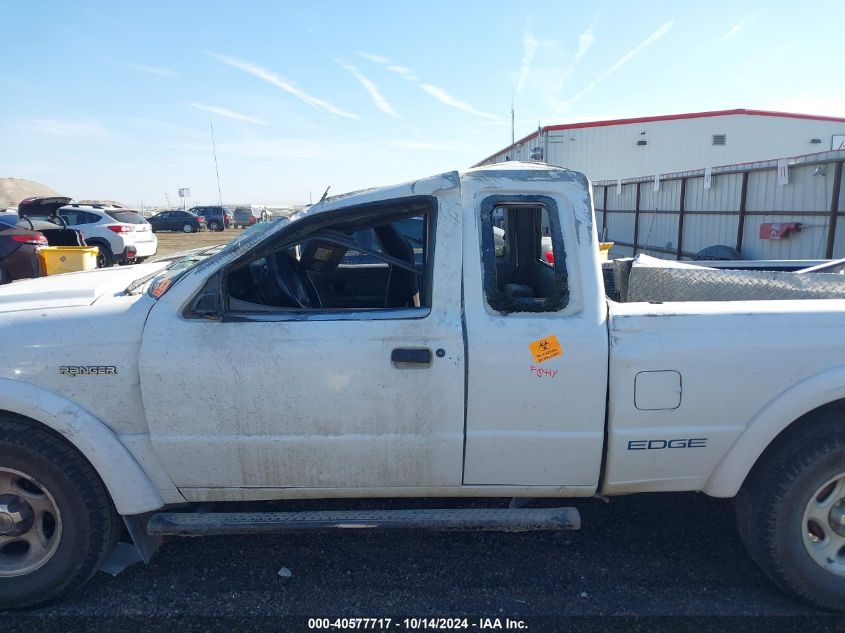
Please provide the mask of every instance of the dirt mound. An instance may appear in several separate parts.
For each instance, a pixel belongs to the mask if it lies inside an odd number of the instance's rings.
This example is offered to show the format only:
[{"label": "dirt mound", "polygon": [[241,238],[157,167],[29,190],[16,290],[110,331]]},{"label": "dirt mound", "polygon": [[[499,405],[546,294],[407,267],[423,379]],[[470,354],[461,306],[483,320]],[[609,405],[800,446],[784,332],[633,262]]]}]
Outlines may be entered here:
[{"label": "dirt mound", "polygon": [[14,178],[0,178],[0,210],[8,208],[17,208],[18,203],[25,198],[39,196],[58,196],[62,195],[46,185],[30,180]]}]

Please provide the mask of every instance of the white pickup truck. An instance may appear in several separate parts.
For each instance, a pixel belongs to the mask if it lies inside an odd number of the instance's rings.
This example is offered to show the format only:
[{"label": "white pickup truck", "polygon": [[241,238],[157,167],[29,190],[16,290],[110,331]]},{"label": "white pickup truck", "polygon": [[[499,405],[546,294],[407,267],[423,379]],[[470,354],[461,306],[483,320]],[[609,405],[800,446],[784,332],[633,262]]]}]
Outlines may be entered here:
[{"label": "white pickup truck", "polygon": [[[215,253],[193,253],[182,259],[19,282],[0,289],[0,606],[24,608],[65,594],[89,579],[108,556],[124,527],[146,560],[165,536],[348,528],[575,529],[581,524],[576,508],[526,507],[519,498],[560,498],[692,490],[737,500],[739,534],[756,561],[781,588],[829,609],[845,608],[845,299],[621,302],[606,298],[588,180],[579,173],[544,165],[510,162],[327,199],[293,219],[258,225]],[[208,510],[208,502],[367,497],[513,498],[480,509],[308,512],[245,512]],[[553,257],[541,252],[543,237],[551,237]]]}]

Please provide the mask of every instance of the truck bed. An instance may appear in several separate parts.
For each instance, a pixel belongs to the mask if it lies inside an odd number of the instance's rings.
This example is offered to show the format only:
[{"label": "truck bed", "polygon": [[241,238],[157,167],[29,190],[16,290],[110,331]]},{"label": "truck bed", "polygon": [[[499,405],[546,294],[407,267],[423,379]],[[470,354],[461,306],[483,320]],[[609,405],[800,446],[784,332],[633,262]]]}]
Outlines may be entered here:
[{"label": "truck bed", "polygon": [[845,276],[839,271],[844,263],[836,261],[791,271],[786,270],[780,265],[765,270],[758,262],[717,262],[718,266],[702,265],[664,260],[640,255],[635,258],[617,259],[604,265],[603,269],[606,295],[613,300],[624,303],[637,302],[719,301],[789,300],[798,299],[845,299]]}]

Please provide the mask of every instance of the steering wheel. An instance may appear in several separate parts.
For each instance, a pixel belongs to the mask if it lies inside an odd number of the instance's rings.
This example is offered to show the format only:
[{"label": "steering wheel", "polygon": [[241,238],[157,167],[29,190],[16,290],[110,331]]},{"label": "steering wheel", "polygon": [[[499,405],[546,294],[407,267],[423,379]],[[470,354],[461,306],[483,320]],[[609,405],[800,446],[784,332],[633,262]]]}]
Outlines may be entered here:
[{"label": "steering wheel", "polygon": [[312,283],[305,273],[300,269],[295,259],[285,250],[275,254],[267,256],[265,260],[268,269],[281,293],[293,303],[295,307],[308,309],[321,307],[320,299]]}]

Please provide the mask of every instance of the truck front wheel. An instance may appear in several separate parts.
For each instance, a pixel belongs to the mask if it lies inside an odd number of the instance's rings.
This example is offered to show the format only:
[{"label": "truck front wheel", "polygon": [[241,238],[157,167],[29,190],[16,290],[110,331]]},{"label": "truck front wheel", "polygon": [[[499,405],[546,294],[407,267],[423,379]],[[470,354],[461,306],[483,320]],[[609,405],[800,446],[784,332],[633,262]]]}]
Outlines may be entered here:
[{"label": "truck front wheel", "polygon": [[752,470],[737,497],[737,512],[739,532],[751,556],[772,580],[784,590],[825,608],[841,611],[845,610],[845,429],[842,424],[843,410],[839,407],[813,413],[779,437]]},{"label": "truck front wheel", "polygon": [[118,518],[103,483],[86,460],[60,437],[10,416],[0,415],[0,608],[26,608],[52,600],[81,586],[91,578],[111,551],[118,533]]}]

